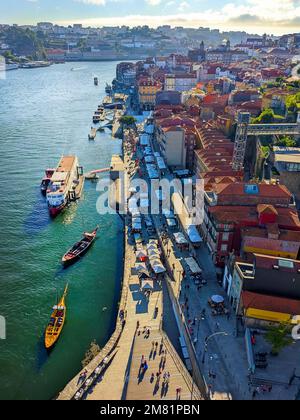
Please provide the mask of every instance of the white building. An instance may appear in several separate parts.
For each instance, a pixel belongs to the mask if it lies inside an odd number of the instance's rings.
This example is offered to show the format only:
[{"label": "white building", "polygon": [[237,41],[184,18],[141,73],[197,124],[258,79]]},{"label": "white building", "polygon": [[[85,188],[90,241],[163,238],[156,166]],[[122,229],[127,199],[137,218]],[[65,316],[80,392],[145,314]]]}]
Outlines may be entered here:
[{"label": "white building", "polygon": [[165,90],[170,91],[174,91],[183,92],[188,91],[196,87],[197,83],[197,75],[192,73],[184,73],[182,74],[170,74],[166,75],[165,80]]},{"label": "white building", "polygon": [[175,167],[186,168],[186,158],[185,135],[185,130],[178,126],[164,128],[160,127],[157,128],[157,139],[160,146],[162,156],[168,166]]}]

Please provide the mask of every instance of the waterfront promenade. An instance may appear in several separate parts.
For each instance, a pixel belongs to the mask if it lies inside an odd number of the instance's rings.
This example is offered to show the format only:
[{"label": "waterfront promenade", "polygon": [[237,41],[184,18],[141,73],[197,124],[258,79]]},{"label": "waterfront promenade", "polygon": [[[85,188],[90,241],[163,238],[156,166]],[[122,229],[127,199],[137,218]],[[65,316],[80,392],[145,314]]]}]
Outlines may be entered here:
[{"label": "waterfront promenade", "polygon": [[[76,399],[99,400],[152,400],[163,399],[167,400],[186,399],[201,400],[201,394],[168,338],[162,330],[163,316],[169,316],[163,312],[163,282],[167,280],[163,276],[159,281],[155,280],[153,290],[149,297],[142,291],[139,278],[132,270],[136,262],[135,249],[130,237],[128,229],[128,221],[126,216],[124,233],[125,237],[124,270],[122,294],[116,331],[107,345],[97,357],[69,383],[63,392],[59,395],[58,399]],[[124,155],[124,167],[129,169],[132,177],[132,153],[128,148]],[[162,353],[152,351],[154,342],[160,345],[162,341],[165,360],[162,367]],[[147,360],[148,369],[144,373],[143,377],[139,374],[142,356]],[[168,381],[164,379],[166,372],[170,374]],[[86,387],[80,381],[83,376]],[[95,376],[94,370],[98,370],[99,374]],[[160,372],[159,381],[156,375]],[[151,379],[153,373],[155,380]]]},{"label": "waterfront promenade", "polygon": [[[132,273],[132,269],[135,265],[136,259],[134,247],[129,240],[128,230],[126,225],[125,234],[126,241],[125,246],[124,281],[128,288],[128,293],[125,311],[126,324],[118,344],[118,351],[106,373],[101,380],[88,395],[86,399],[93,400],[151,400],[164,399],[168,400],[185,399],[201,399],[200,393],[194,384],[187,370],[166,335],[162,332],[163,310],[163,296],[162,283],[154,281],[154,289],[148,299],[140,288],[140,281],[138,275]],[[131,149],[125,137],[126,148],[124,156],[124,168],[132,168],[132,149],[136,148],[133,143]],[[165,360],[162,366],[162,354],[155,348],[155,343],[161,345],[162,341]],[[141,361],[143,356],[149,368],[144,372],[141,371]],[[164,382],[163,376],[167,373],[171,374],[168,383]],[[161,370],[161,376],[156,377]]]}]

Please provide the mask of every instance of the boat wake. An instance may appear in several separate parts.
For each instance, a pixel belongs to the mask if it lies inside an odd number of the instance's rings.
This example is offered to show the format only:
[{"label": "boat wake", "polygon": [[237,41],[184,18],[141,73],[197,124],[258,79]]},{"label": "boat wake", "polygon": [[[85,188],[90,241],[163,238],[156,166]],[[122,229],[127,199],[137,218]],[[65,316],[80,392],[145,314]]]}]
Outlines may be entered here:
[{"label": "boat wake", "polygon": [[42,230],[48,227],[51,222],[48,212],[48,207],[44,197],[41,196],[39,189],[37,189],[37,194],[36,201],[33,208],[31,212],[27,217],[24,222],[24,228],[26,233],[30,235],[36,235]]}]

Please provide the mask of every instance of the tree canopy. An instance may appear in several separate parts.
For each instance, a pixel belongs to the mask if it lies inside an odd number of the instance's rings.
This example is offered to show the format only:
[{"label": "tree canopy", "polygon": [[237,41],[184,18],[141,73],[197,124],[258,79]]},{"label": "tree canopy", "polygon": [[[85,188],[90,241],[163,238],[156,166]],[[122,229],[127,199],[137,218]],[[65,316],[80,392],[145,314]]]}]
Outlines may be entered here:
[{"label": "tree canopy", "polygon": [[132,116],[124,116],[120,118],[120,122],[125,125],[130,126],[134,125],[136,123],[136,119]]},{"label": "tree canopy", "polygon": [[5,37],[5,41],[11,48],[13,54],[20,55],[28,56],[39,57],[43,56],[44,52],[43,44],[41,40],[34,32],[29,29],[23,29],[19,27],[10,27],[6,30]]},{"label": "tree canopy", "polygon": [[294,342],[293,341],[290,335],[291,331],[290,325],[282,324],[281,325],[270,328],[267,334],[266,335],[266,339],[272,346],[272,353],[273,355],[277,355],[286,347],[292,344]]},{"label": "tree canopy", "polygon": [[277,120],[283,118],[280,116],[275,114],[273,110],[269,108],[263,110],[261,114],[256,118],[254,118],[252,119],[252,123],[257,124],[265,124],[272,123]]},{"label": "tree canopy", "polygon": [[298,108],[298,106],[300,103],[300,92],[297,93],[293,95],[289,95],[286,99],[286,106],[288,111],[294,113],[292,112],[297,112]]}]

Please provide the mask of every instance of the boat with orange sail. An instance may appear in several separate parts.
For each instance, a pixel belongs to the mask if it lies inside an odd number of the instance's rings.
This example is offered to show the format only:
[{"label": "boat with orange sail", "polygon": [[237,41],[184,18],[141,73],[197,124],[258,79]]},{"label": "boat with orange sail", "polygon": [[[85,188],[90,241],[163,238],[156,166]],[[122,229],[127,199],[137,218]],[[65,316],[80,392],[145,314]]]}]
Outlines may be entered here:
[{"label": "boat with orange sail", "polygon": [[51,350],[58,340],[62,332],[65,323],[66,317],[66,306],[65,302],[68,290],[68,284],[67,284],[64,291],[63,295],[58,303],[53,307],[53,311],[49,322],[46,328],[45,335],[45,346],[47,350]]}]

